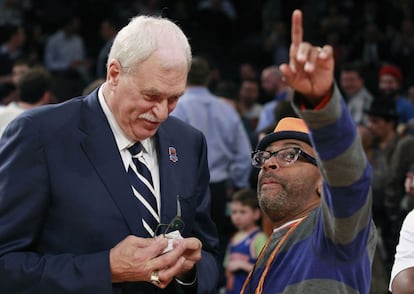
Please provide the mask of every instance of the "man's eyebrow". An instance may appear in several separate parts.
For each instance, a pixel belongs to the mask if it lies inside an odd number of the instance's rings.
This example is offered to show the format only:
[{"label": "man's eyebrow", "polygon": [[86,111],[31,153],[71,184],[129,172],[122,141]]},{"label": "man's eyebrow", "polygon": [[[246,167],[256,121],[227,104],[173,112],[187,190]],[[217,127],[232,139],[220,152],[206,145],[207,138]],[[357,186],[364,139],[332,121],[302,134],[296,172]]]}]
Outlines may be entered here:
[{"label": "man's eyebrow", "polygon": [[146,88],[148,89],[143,89],[141,90],[141,94],[143,94],[152,96],[161,95],[161,92],[158,90],[154,88]]},{"label": "man's eyebrow", "polygon": [[[148,89],[144,89],[140,91],[141,94],[151,96],[161,96],[164,94],[158,90],[154,88],[150,88]],[[181,97],[184,93],[184,91],[180,91],[182,92],[171,94],[168,98],[173,97]]]}]

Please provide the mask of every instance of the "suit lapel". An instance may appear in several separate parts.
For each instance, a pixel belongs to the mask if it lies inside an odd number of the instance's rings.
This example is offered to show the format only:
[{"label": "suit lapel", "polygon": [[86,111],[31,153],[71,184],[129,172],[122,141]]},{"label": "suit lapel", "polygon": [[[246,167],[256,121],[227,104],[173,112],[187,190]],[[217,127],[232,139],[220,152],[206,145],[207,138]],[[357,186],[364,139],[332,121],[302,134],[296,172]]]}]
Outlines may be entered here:
[{"label": "suit lapel", "polygon": [[129,184],[121,157],[112,132],[98,101],[96,91],[88,96],[85,100],[81,115],[82,119],[80,127],[83,134],[83,139],[81,144],[83,149],[97,173],[106,187],[110,195],[123,216],[131,231],[135,236],[140,236],[140,230],[144,230],[139,219],[139,209]]}]

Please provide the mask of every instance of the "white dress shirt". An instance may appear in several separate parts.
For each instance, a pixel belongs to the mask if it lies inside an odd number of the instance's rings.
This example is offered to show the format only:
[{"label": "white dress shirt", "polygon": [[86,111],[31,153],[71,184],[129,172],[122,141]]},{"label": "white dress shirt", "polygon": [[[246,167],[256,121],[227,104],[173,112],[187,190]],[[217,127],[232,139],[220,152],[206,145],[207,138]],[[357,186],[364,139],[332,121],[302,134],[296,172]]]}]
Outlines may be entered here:
[{"label": "white dress shirt", "polygon": [[[124,165],[125,171],[127,171],[129,166],[132,162],[132,157],[128,150],[129,147],[136,143],[130,140],[126,137],[121,129],[118,124],[114,116],[110,110],[104,98],[103,94],[102,87],[99,87],[98,94],[99,102],[109,123],[111,129],[113,133]],[[160,214],[160,189],[159,168],[157,155],[155,145],[155,141],[153,137],[140,141],[143,148],[143,158],[147,166],[151,172],[155,193],[156,201],[157,199],[158,214]]]}]

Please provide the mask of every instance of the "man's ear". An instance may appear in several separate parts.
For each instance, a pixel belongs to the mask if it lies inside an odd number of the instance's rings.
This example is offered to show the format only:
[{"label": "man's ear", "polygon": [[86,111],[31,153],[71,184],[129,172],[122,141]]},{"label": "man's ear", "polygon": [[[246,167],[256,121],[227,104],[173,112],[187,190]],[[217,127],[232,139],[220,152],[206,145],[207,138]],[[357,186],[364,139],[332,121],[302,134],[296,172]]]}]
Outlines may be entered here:
[{"label": "man's ear", "polygon": [[322,185],[322,178],[318,181],[316,189],[316,191],[317,194],[320,198],[322,194],[322,188],[323,190]]},{"label": "man's ear", "polygon": [[116,85],[118,84],[119,76],[120,75],[122,70],[123,70],[121,64],[116,60],[114,59],[109,63],[107,75],[107,79],[111,85]]}]

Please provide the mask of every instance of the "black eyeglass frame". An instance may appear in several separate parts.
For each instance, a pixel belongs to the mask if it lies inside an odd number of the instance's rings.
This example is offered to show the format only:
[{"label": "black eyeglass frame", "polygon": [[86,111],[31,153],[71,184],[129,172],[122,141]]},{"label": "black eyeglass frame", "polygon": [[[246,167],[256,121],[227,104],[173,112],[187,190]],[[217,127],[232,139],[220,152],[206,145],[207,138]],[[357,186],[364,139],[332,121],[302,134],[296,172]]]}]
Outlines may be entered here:
[{"label": "black eyeglass frame", "polygon": [[[258,150],[253,151],[251,155],[252,163],[252,164],[255,168],[259,168],[259,169],[263,167],[264,163],[272,157],[277,157],[280,152],[289,149],[294,149],[295,151],[295,156],[293,161],[292,159],[292,163],[285,165],[285,167],[290,165],[294,163],[298,160],[299,156],[303,157],[305,160],[314,165],[317,166],[317,162],[316,159],[298,147],[286,147],[274,152]],[[257,159],[258,155],[260,154],[262,155],[262,159]],[[264,157],[263,158],[263,154],[268,154],[268,156]]]}]

